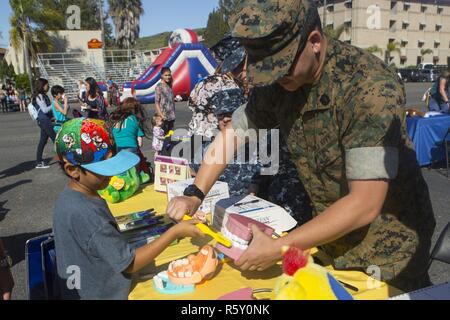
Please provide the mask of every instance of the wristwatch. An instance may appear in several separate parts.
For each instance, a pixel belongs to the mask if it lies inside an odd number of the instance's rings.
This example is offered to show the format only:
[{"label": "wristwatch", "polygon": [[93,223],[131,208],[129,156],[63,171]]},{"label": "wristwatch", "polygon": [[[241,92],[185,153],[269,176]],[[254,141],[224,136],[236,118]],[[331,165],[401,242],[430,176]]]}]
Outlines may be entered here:
[{"label": "wristwatch", "polygon": [[184,196],[192,197],[196,197],[202,201],[202,203],[205,197],[204,193],[195,185],[189,185],[184,191]]},{"label": "wristwatch", "polygon": [[12,259],[8,254],[4,254],[6,255],[2,258],[0,258],[0,268],[11,268],[12,266]]}]

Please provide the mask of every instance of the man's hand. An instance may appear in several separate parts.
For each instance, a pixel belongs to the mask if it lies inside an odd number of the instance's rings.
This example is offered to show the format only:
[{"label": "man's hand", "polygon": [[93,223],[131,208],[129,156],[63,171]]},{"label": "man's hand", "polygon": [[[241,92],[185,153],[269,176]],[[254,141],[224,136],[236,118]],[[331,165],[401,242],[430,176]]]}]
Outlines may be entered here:
[{"label": "man's hand", "polygon": [[166,213],[168,214],[170,218],[176,221],[181,221],[184,216],[187,215],[193,216],[196,213],[201,203],[200,199],[193,197],[179,196],[181,197],[176,197],[169,202]]},{"label": "man's hand", "polygon": [[0,300],[10,300],[11,298],[12,290],[14,286],[14,283],[13,278],[11,272],[9,268],[0,268]]},{"label": "man's hand", "polygon": [[253,238],[247,250],[243,254],[235,263],[242,270],[259,271],[263,271],[277,263],[282,257],[281,252],[281,247],[276,240],[273,239],[264,233],[257,227],[254,225],[252,225]]}]

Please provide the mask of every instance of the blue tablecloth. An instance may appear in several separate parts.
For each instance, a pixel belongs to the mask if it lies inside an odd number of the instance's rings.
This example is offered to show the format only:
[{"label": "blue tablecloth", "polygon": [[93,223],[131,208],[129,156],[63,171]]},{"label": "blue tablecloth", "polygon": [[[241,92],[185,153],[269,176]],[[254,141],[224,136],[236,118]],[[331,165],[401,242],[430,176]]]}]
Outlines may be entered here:
[{"label": "blue tablecloth", "polygon": [[[413,117],[407,117],[407,131],[415,146],[418,161],[421,166],[426,166],[439,161],[445,160],[445,149],[442,143],[445,136],[450,126],[450,115],[442,115],[438,116],[434,116],[429,118]],[[446,139],[450,141],[450,136]]]}]

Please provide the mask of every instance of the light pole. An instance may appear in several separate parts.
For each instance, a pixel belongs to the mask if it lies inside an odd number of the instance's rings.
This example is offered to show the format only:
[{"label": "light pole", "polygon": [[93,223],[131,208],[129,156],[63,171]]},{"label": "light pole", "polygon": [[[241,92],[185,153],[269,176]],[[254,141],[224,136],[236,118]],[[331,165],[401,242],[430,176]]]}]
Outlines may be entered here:
[{"label": "light pole", "polygon": [[326,10],[327,4],[327,0],[324,0],[323,3],[323,30],[325,30],[326,26],[326,14],[327,8]]}]

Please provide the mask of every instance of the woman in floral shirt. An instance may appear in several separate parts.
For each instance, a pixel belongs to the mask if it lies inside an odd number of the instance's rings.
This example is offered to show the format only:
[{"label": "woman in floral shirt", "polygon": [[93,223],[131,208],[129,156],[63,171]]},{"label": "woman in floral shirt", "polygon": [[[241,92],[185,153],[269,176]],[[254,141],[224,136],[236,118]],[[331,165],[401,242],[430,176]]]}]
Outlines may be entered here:
[{"label": "woman in floral shirt", "polygon": [[156,114],[161,116],[163,120],[163,129],[166,134],[171,130],[173,130],[175,121],[175,106],[174,97],[172,89],[172,76],[170,68],[164,66],[161,70],[161,81],[156,87],[155,92],[156,90],[155,96]]},{"label": "woman in floral shirt", "polygon": [[188,107],[192,110],[193,114],[189,127],[189,135],[192,136],[196,135],[210,139],[217,133],[218,127],[218,121],[214,114],[215,107],[211,102],[212,96],[219,91],[238,88],[238,86],[232,77],[225,75],[216,74],[205,78],[195,86],[194,90],[191,92],[188,103]]}]

